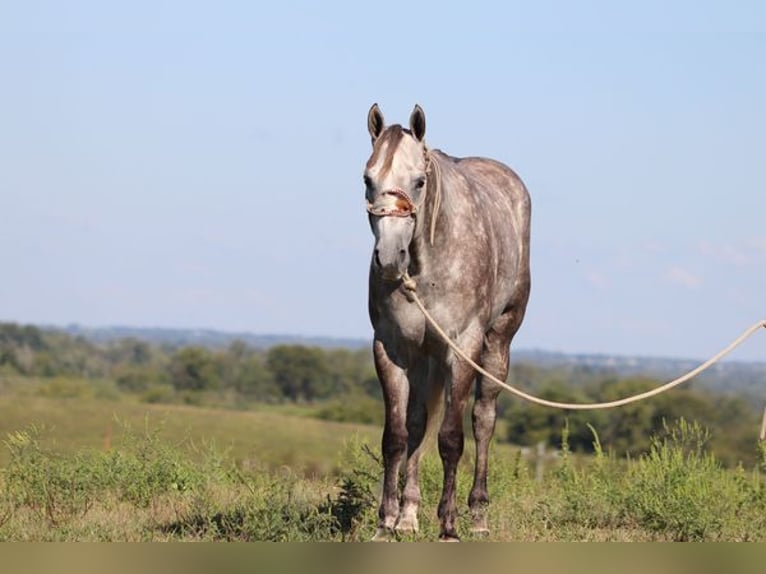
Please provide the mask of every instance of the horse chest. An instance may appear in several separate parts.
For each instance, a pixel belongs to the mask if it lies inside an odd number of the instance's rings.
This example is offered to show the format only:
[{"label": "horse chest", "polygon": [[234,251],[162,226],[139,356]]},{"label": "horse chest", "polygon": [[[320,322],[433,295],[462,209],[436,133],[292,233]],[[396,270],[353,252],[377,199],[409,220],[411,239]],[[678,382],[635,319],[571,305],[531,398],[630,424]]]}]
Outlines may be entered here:
[{"label": "horse chest", "polygon": [[378,307],[379,313],[374,325],[376,332],[391,337],[399,343],[405,343],[418,346],[422,344],[424,339],[426,328],[425,318],[417,307],[403,297],[392,297],[379,303]]}]

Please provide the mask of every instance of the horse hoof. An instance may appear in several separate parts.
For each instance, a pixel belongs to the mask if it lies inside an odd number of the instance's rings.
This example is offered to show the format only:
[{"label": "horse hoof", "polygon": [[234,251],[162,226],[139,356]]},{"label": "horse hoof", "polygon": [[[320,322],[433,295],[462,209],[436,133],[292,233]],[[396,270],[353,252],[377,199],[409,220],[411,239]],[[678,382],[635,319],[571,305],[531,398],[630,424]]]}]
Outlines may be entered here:
[{"label": "horse hoof", "polygon": [[460,537],[456,534],[442,534],[439,538],[439,542],[460,542]]},{"label": "horse hoof", "polygon": [[481,515],[473,518],[472,525],[470,529],[470,532],[475,535],[481,536],[485,536],[489,534],[489,529],[486,516]]},{"label": "horse hoof", "polygon": [[398,522],[395,528],[395,533],[406,534],[416,534],[419,530],[419,525],[417,519],[403,519]]}]

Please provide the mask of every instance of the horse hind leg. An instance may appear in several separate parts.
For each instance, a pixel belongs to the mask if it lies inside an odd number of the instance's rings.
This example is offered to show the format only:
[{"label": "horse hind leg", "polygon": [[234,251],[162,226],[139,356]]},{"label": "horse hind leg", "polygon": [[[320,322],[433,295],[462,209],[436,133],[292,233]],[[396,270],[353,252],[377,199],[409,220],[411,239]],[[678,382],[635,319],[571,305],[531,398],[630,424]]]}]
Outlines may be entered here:
[{"label": "horse hind leg", "polygon": [[[444,414],[438,436],[439,453],[441,457],[444,475],[442,493],[438,508],[438,516],[440,520],[440,541],[459,541],[457,530],[457,508],[455,499],[457,468],[464,446],[463,415],[475,377],[475,372],[467,362],[454,358],[450,363],[450,375],[446,380]],[[465,334],[456,342],[473,361],[478,360],[482,349],[482,334],[474,331]]]},{"label": "horse hind leg", "polygon": [[[478,534],[489,534],[487,515],[489,500],[487,484],[489,446],[495,430],[497,400],[501,387],[480,374],[476,382],[474,406],[472,412],[472,425],[476,446],[474,480],[468,501],[472,523],[471,531]],[[509,311],[499,317],[486,336],[481,358],[482,367],[501,381],[506,381],[509,369],[509,353],[510,341],[518,328],[520,321]]]}]

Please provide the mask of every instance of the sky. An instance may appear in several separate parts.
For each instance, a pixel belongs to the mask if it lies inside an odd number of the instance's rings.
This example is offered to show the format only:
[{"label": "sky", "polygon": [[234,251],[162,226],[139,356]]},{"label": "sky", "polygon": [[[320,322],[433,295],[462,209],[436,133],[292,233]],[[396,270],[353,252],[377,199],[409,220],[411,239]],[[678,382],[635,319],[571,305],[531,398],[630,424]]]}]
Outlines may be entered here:
[{"label": "sky", "polygon": [[[371,150],[365,115],[377,101],[389,123],[406,123],[415,102],[425,109],[428,144],[455,156],[484,155],[505,162],[523,178],[532,196],[532,292],[527,314],[513,347],[565,352],[707,358],[766,314],[766,72],[766,2],[645,1],[639,2],[336,2],[42,1],[0,2],[0,321],[52,325],[173,327],[315,336],[372,338],[367,311],[367,278],[372,239],[364,209],[362,171]],[[766,335],[759,333],[731,356],[740,360],[766,360]]]}]

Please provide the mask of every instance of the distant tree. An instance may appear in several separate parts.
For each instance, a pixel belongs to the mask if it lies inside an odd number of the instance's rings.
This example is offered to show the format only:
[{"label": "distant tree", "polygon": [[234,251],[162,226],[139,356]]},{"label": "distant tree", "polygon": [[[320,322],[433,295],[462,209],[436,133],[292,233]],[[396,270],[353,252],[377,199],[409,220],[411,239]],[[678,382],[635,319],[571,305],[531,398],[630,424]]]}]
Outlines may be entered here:
[{"label": "distant tree", "polygon": [[216,358],[220,367],[221,382],[223,387],[227,389],[234,389],[239,391],[240,379],[242,378],[245,365],[253,354],[253,350],[248,347],[242,340],[234,340],[225,350],[218,353]]},{"label": "distant tree", "polygon": [[379,396],[379,388],[370,350],[366,349],[360,350],[338,349],[324,351],[326,356],[330,375],[332,379],[332,393],[346,395],[359,393]]},{"label": "distant tree", "polygon": [[306,400],[310,401],[320,398],[325,398],[331,394],[332,388],[332,379],[326,356],[322,349],[297,345],[280,345],[271,348],[267,353],[266,364],[274,377],[274,381],[284,397],[292,401]]},{"label": "distant tree", "polygon": [[34,326],[23,326],[13,323],[0,323],[0,367],[4,367],[21,374],[34,374],[34,353],[45,348],[45,343],[42,331]]},{"label": "distant tree", "polygon": [[237,339],[229,344],[227,351],[228,355],[234,359],[240,361],[248,357],[252,352],[244,341]]},{"label": "distant tree", "polygon": [[21,347],[26,346],[36,351],[45,348],[45,343],[43,333],[39,328],[29,325],[22,326],[15,323],[0,323],[0,348],[6,346]]},{"label": "distant tree", "polygon": [[[547,380],[547,378],[542,370],[532,364],[521,362],[517,362],[512,359],[510,363],[510,370],[508,378],[509,383],[528,392],[534,391],[540,387],[540,384]],[[517,404],[518,399],[509,393],[504,392],[499,395],[497,410],[499,416],[504,417],[506,413]]]},{"label": "distant tree", "polygon": [[140,366],[149,364],[153,359],[153,352],[152,347],[149,343],[131,337],[119,340],[111,344],[107,350],[106,354],[109,360],[114,364],[121,363],[126,363],[132,365]]},{"label": "distant tree", "polygon": [[761,410],[755,408],[742,398],[711,395],[716,421],[712,428],[712,436],[711,443],[717,457],[729,466],[735,466],[740,463],[750,465],[761,459],[757,434],[762,414]]},{"label": "distant tree", "polygon": [[[661,435],[666,427],[682,419],[694,421],[711,430],[711,445],[720,459],[731,466],[741,462],[752,464],[757,458],[753,430],[757,425],[757,413],[743,400],[717,396],[686,386],[645,400],[610,409],[593,411],[566,411],[533,405],[514,399],[505,399],[506,407],[503,413],[506,424],[508,441],[529,446],[541,440],[555,446],[565,424],[569,427],[569,447],[586,452],[592,451],[593,436],[589,424],[595,429],[603,448],[621,456],[642,454],[648,450],[652,436]],[[583,386],[552,379],[532,389],[535,395],[562,402],[588,403],[609,401],[637,394],[658,387],[661,382],[639,377],[619,378],[601,376]]]},{"label": "distant tree", "polygon": [[165,385],[169,384],[167,372],[153,365],[134,365],[126,364],[117,366],[114,370],[112,376],[119,389],[130,392],[142,392],[158,385]]},{"label": "distant tree", "polygon": [[[662,420],[668,412],[660,409],[659,397],[631,403],[617,408],[599,411],[599,423],[594,425],[604,448],[608,448],[621,455],[628,454],[635,456],[648,450],[653,432],[662,428]],[[651,379],[636,377],[621,379],[610,377],[601,380],[598,384],[587,386],[588,402],[607,402],[642,393],[657,387],[660,383]]]},{"label": "distant tree", "polygon": [[[568,442],[571,449],[587,451],[592,450],[593,436],[587,425],[590,424],[596,426],[600,423],[598,412],[570,411],[536,405],[517,399],[505,411],[503,416],[507,423],[506,439],[512,443],[530,446],[542,441],[554,447],[560,445],[563,428],[568,427]],[[574,387],[556,379],[552,379],[543,384],[535,394],[540,397],[551,401],[581,403],[587,400],[581,388]]]},{"label": "distant tree", "polygon": [[209,350],[201,347],[185,347],[177,351],[171,358],[169,369],[171,383],[178,390],[208,390],[220,386],[220,378],[215,358]]},{"label": "distant tree", "polygon": [[371,367],[367,372],[364,378],[360,382],[360,387],[366,395],[379,399],[383,397],[381,385],[374,368]]},{"label": "distant tree", "polygon": [[278,401],[282,395],[282,391],[275,381],[274,375],[266,365],[264,356],[254,354],[243,359],[237,371],[236,377],[233,380],[233,388],[243,396],[260,401],[271,402]]}]

